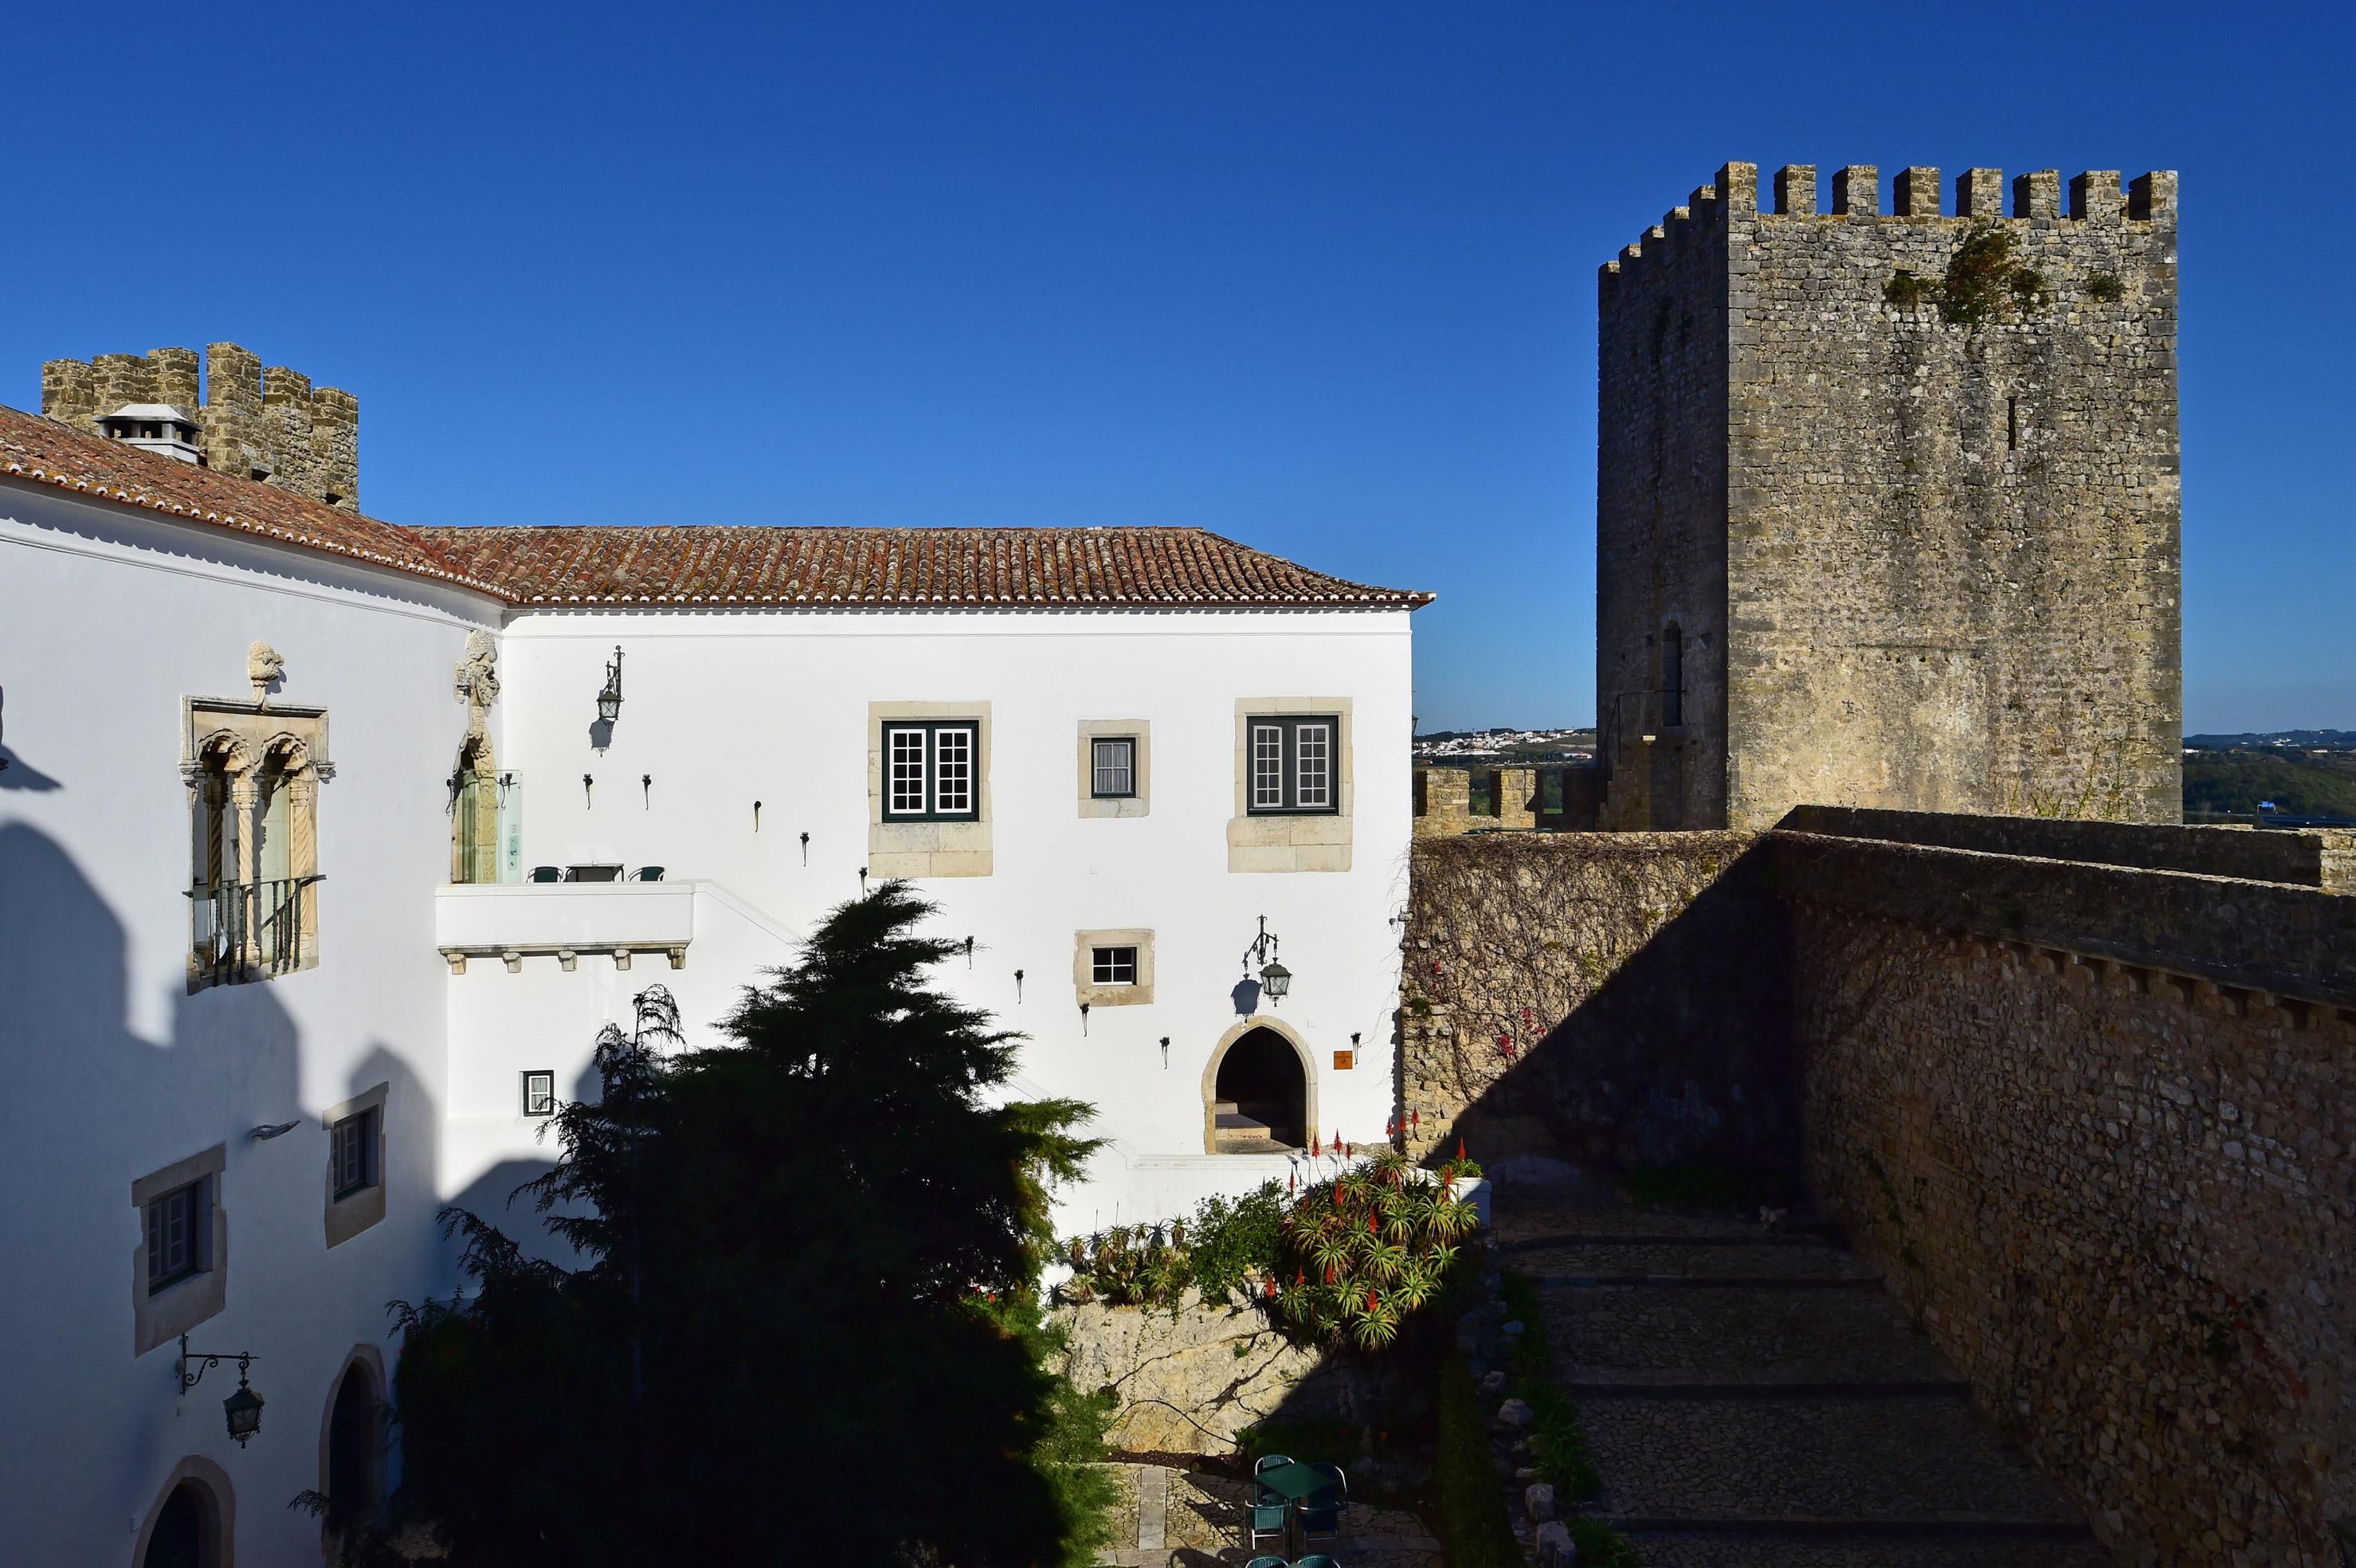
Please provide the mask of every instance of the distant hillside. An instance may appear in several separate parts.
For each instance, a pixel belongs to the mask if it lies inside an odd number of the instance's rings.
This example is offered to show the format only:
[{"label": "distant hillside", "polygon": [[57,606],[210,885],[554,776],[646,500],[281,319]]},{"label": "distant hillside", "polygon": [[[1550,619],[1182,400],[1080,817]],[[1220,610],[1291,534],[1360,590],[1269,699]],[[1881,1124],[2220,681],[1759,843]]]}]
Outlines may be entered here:
[{"label": "distant hillside", "polygon": [[[2328,760],[2296,752],[2239,748],[2192,751],[2184,757],[2184,805],[2187,812],[2255,813],[2261,801],[2271,801],[2285,815],[2356,817],[2356,771],[2337,757]],[[2299,732],[2309,734],[2331,734],[2343,732]]]},{"label": "distant hillside", "polygon": [[2228,735],[2201,735],[2187,736],[2183,744],[2189,748],[2225,750],[2269,746],[2356,750],[2356,730],[2314,729]]}]

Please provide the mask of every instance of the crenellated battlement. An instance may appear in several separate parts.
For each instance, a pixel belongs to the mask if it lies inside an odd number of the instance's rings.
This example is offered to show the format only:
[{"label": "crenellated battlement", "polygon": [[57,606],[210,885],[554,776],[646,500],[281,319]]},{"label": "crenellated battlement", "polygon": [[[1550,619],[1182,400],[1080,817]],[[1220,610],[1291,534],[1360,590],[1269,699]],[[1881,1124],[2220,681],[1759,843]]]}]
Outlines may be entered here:
[{"label": "crenellated battlement", "polygon": [[163,348],[143,354],[105,354],[88,360],[48,360],[42,367],[41,413],[76,427],[104,434],[103,420],[127,405],[163,404],[189,416],[198,428],[198,462],[357,512],[358,399],[331,386],[315,388],[309,377],[284,366],[265,369],[258,356],[230,342],[209,344],[202,358],[187,348]]},{"label": "crenellated battlement", "polygon": [[2175,174],[1970,168],[1952,180],[1933,166],[1758,166],[1730,162],[1603,266],[1598,284],[1598,689],[1611,825],[1661,828],[1762,824],[1803,800],[2167,822],[2179,810]]},{"label": "crenellated battlement", "polygon": [[1955,180],[1953,213],[1943,212],[1940,169],[1912,165],[1895,175],[1890,209],[1883,209],[1879,167],[1858,164],[1834,170],[1829,180],[1829,212],[1818,212],[1818,169],[1813,165],[1784,165],[1771,177],[1772,206],[1760,207],[1758,166],[1731,162],[1720,168],[1715,180],[1696,189],[1687,204],[1674,209],[1601,270],[1606,279],[1626,275],[1661,249],[1710,223],[1801,218],[1921,221],[2138,223],[2171,225],[2176,221],[2178,177],[2174,170],[2140,173],[2123,186],[2119,170],[2083,171],[2069,179],[2067,207],[2058,170],[2020,173],[2011,180],[2008,208],[2003,170],[1989,168],[1968,169]]}]

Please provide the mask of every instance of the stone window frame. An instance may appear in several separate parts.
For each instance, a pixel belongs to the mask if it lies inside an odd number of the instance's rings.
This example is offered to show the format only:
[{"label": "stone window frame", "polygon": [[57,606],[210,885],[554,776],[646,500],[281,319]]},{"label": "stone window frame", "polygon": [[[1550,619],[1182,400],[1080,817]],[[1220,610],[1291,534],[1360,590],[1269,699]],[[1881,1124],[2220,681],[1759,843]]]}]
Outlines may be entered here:
[{"label": "stone window frame", "polygon": [[[993,730],[991,703],[985,700],[957,702],[870,702],[867,706],[868,870],[876,879],[989,876],[993,873],[992,828],[994,814],[991,773]],[[976,814],[971,820],[916,821],[886,818],[883,810],[884,780],[884,732],[891,720],[961,720],[977,725],[975,768]]]},{"label": "stone window frame", "polygon": [[[1149,720],[1079,720],[1077,733],[1077,815],[1085,819],[1135,820],[1151,815],[1151,727]],[[1093,744],[1098,738],[1127,738],[1134,741],[1133,773],[1134,791],[1129,797],[1100,797],[1094,794]]]},{"label": "stone window frame", "polygon": [[[1151,1004],[1154,999],[1155,968],[1152,929],[1133,928],[1076,931],[1073,961],[1073,979],[1076,1002],[1097,1007]],[[1099,985],[1094,982],[1093,952],[1096,948],[1134,948],[1136,951],[1136,979],[1131,984]]]},{"label": "stone window frame", "polygon": [[[1240,697],[1235,700],[1233,812],[1226,830],[1228,869],[1231,873],[1296,872],[1347,872],[1351,867],[1355,803],[1355,723],[1353,700],[1345,696]],[[1338,805],[1331,811],[1255,812],[1250,808],[1251,720],[1272,717],[1331,717],[1336,724],[1334,781]]]},{"label": "stone window frame", "polygon": [[[131,1183],[130,1195],[138,1233],[132,1250],[134,1320],[134,1357],[167,1344],[224,1310],[230,1258],[228,1215],[225,1190],[226,1144],[217,1144],[147,1174]],[[198,1181],[210,1181],[206,1266],[151,1294],[148,1288],[145,1214],[150,1202]]]},{"label": "stone window frame", "polygon": [[[321,1115],[322,1130],[328,1137],[328,1150],[322,1173],[325,1204],[323,1223],[327,1247],[332,1249],[381,1222],[385,1216],[388,1182],[386,1111],[390,1080],[328,1108]],[[337,1196],[333,1130],[340,1122],[375,1112],[373,1181],[340,1197]]]},{"label": "stone window frame", "polygon": [[[552,1117],[561,1106],[556,1092],[556,1074],[554,1069],[520,1069],[521,1117],[537,1121]],[[545,1109],[537,1111],[531,1108],[534,1078],[544,1078],[547,1081],[548,1101]]]},{"label": "stone window frame", "polygon": [[[191,993],[218,984],[251,983],[316,967],[319,960],[318,917],[318,785],[336,774],[328,754],[328,711],[322,707],[272,704],[265,700],[183,696],[181,770],[190,826],[189,915],[187,989]],[[260,810],[262,775],[274,769],[286,791],[287,878],[298,884],[288,905],[298,929],[294,950],[285,964],[270,962],[257,938],[250,936],[227,963],[219,963],[205,923],[218,912],[200,894],[206,886],[223,880],[248,886],[259,880],[251,823]],[[226,844],[218,843],[213,814],[226,810],[235,812],[240,823],[233,866],[225,863]]]}]

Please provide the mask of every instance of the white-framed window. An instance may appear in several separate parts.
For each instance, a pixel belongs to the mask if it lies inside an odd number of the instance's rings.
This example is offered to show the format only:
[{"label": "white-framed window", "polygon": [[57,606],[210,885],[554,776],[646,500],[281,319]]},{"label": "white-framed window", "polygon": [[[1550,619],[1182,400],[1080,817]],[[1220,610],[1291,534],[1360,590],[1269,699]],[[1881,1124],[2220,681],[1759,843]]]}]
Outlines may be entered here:
[{"label": "white-framed window", "polygon": [[884,814],[886,820],[969,821],[979,818],[977,770],[980,726],[978,721],[889,721],[883,725],[885,781]]},{"label": "white-framed window", "polygon": [[1329,814],[1340,811],[1335,755],[1341,725],[1334,715],[1280,715],[1250,719],[1248,811],[1254,814]]},{"label": "white-framed window", "polygon": [[1091,984],[1130,986],[1138,983],[1138,949],[1133,946],[1099,946],[1091,949]]},{"label": "white-framed window", "polygon": [[545,1117],[552,1115],[556,1110],[553,1069],[532,1069],[522,1072],[522,1113],[528,1117]]},{"label": "white-framed window", "polygon": [[1130,736],[1101,736],[1091,740],[1091,796],[1097,799],[1128,799],[1137,795],[1136,739]]},{"label": "white-framed window", "polygon": [[153,1295],[212,1267],[211,1238],[214,1176],[207,1176],[163,1193],[145,1205],[147,1293]]},{"label": "white-framed window", "polygon": [[334,1200],[340,1201],[378,1184],[380,1178],[378,1164],[381,1108],[371,1107],[339,1120],[330,1127],[331,1192]]}]

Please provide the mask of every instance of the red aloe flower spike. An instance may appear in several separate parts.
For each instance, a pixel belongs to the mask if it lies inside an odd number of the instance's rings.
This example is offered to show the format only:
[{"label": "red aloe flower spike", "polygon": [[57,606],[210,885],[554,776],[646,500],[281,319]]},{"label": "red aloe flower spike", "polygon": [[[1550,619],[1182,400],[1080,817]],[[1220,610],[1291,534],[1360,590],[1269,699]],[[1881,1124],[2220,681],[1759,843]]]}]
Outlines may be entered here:
[{"label": "red aloe flower spike", "polygon": [[1288,1194],[1297,1191],[1298,1182],[1298,1173],[1297,1168],[1289,1168],[1288,1175]]},{"label": "red aloe flower spike", "polygon": [[1419,1131],[1419,1109],[1410,1112],[1410,1125]]},{"label": "red aloe flower spike", "polygon": [[1329,1263],[1324,1269],[1324,1281],[1329,1285],[1333,1284],[1335,1278],[1335,1271],[1333,1265]]},{"label": "red aloe flower spike", "polygon": [[1367,1228],[1369,1235],[1378,1235],[1377,1222],[1376,1214],[1370,1210],[1367,1216]]},{"label": "red aloe flower spike", "polygon": [[1457,1159],[1462,1160],[1466,1157],[1465,1145],[1463,1138],[1460,1133],[1457,1149]]},{"label": "red aloe flower spike", "polygon": [[1296,1286],[1305,1286],[1305,1270],[1297,1267],[1296,1273]]},{"label": "red aloe flower spike", "polygon": [[1376,1309],[1378,1299],[1377,1292],[1371,1287],[1367,1293],[1366,1305],[1366,1309],[1370,1314]]},{"label": "red aloe flower spike", "polygon": [[1345,1145],[1344,1152],[1345,1159],[1351,1159],[1355,1157],[1355,1152],[1354,1145]]},{"label": "red aloe flower spike", "polygon": [[1264,1296],[1269,1299],[1274,1299],[1278,1294],[1278,1288],[1273,1274],[1265,1277],[1264,1287]]}]

